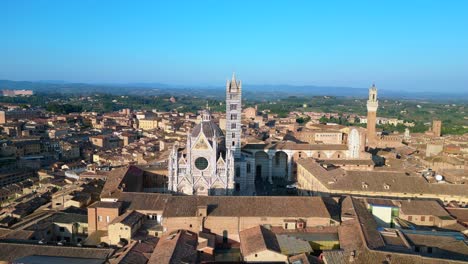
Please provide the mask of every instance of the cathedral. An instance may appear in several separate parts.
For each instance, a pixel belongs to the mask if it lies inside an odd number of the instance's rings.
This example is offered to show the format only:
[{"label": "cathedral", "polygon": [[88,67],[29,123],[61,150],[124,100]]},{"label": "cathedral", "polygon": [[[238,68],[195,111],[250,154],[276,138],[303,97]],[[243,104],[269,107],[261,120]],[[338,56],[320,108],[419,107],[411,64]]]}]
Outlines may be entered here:
[{"label": "cathedral", "polygon": [[[330,160],[338,163],[342,160],[349,160],[353,163],[360,164],[369,164],[370,154],[365,152],[366,140],[365,132],[360,128],[351,127],[343,129],[340,142],[332,143],[308,144],[298,143],[286,140],[245,143],[242,147],[241,142],[242,129],[241,125],[242,113],[242,83],[233,76],[226,84],[226,127],[225,132],[212,120],[210,110],[206,109],[201,112],[201,122],[195,126],[187,136],[187,141],[184,149],[176,142],[169,156],[168,165],[168,188],[171,192],[190,195],[256,195],[256,185],[273,184],[276,179],[285,182],[294,182],[296,173],[296,163],[298,159],[311,157],[321,160]],[[370,95],[373,104],[377,97]],[[321,133],[327,135],[326,131]]]},{"label": "cathedral", "polygon": [[169,180],[168,189],[173,192],[181,193],[191,195],[231,195],[241,191],[241,179],[246,177],[246,170],[245,159],[241,153],[241,119],[242,107],[241,103],[242,95],[242,83],[236,80],[234,73],[232,79],[226,83],[226,136],[218,125],[213,122],[209,109],[202,110],[202,115],[201,122],[192,129],[191,133],[187,135],[187,141],[185,149],[179,149],[179,145],[175,144],[169,158],[168,171],[168,176]]}]

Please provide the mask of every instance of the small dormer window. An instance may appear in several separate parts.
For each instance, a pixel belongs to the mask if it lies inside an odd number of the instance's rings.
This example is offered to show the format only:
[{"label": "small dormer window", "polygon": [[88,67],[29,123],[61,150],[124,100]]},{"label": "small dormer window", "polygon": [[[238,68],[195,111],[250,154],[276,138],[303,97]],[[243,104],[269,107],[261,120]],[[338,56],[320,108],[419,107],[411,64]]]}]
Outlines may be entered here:
[{"label": "small dormer window", "polygon": [[384,184],[384,188],[385,190],[389,190],[390,189],[390,185],[386,184]]},{"label": "small dormer window", "polygon": [[363,189],[367,189],[368,188],[368,184],[366,182],[362,182],[362,187]]}]

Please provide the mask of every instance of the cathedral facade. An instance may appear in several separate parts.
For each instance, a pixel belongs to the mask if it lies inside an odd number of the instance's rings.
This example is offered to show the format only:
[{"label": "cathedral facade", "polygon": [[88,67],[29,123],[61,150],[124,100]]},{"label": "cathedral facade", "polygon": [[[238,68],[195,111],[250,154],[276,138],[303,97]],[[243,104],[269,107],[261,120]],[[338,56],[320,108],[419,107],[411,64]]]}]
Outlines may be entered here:
[{"label": "cathedral facade", "polygon": [[211,113],[207,108],[202,113],[201,122],[195,126],[187,137],[185,149],[179,149],[178,144],[175,144],[169,158],[168,167],[168,189],[173,192],[191,195],[231,195],[235,192],[240,193],[245,187],[246,169],[245,160],[241,153],[241,142],[242,84],[233,75],[232,79],[226,83],[226,136],[223,132],[211,119]]},{"label": "cathedral facade", "polygon": [[275,179],[281,181],[294,182],[296,173],[296,162],[302,158],[312,157],[319,160],[328,160],[342,162],[339,160],[350,160],[354,163],[368,164],[371,156],[364,151],[366,140],[364,129],[351,127],[345,130],[346,140],[337,144],[300,144],[286,140],[282,141],[275,141],[241,144],[242,129],[241,125],[242,113],[242,83],[233,75],[232,79],[226,82],[226,128],[224,133],[212,119],[209,109],[203,110],[201,114],[201,122],[195,126],[187,136],[186,146],[182,149],[177,143],[173,146],[168,163],[168,188],[171,192],[190,195],[256,195],[256,185],[273,184]]}]

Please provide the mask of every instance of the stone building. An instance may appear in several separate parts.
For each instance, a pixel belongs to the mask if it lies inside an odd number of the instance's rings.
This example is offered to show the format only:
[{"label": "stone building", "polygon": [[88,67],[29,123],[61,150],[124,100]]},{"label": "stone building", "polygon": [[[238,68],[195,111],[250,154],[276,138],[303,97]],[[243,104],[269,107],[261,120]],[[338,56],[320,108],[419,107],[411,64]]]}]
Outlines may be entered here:
[{"label": "stone building", "polygon": [[244,110],[243,113],[245,119],[254,120],[257,115],[257,108],[256,106],[254,107],[249,107]]},{"label": "stone building", "polygon": [[119,138],[115,136],[109,135],[96,135],[98,136],[93,136],[89,138],[91,143],[96,147],[100,147],[106,149],[111,149],[121,147],[123,146],[123,141]]},{"label": "stone building", "polygon": [[[202,111],[200,123],[196,125],[187,137],[187,141],[185,149],[179,149],[179,145],[175,144],[169,158],[168,171],[169,183],[169,191],[187,194],[208,195],[221,195],[232,194],[235,192],[244,192],[249,189],[245,180],[246,169],[244,157],[241,154],[241,119],[242,107],[241,102],[242,84],[236,80],[234,74],[231,80],[226,83],[226,136],[223,132],[213,121],[209,109]],[[249,187],[253,190],[253,185]]]},{"label": "stone building", "polygon": [[[298,161],[298,187],[302,195],[336,196],[343,195],[350,195],[374,197],[403,198],[439,199],[445,203],[453,201],[463,204],[468,203],[468,196],[465,184],[450,184],[430,183],[424,177],[419,174],[411,173],[403,171],[385,170],[374,171],[358,170],[345,170],[342,168],[320,163],[310,158],[308,159],[302,159]],[[364,166],[372,166],[368,164]]]},{"label": "stone building", "polygon": [[136,211],[128,210],[127,212],[121,215],[116,218],[108,225],[109,243],[112,245],[117,245],[120,243],[128,243],[136,232],[142,225],[145,215]]},{"label": "stone building", "polygon": [[243,150],[245,154],[246,166],[246,175],[248,180],[253,182],[261,180],[272,182],[274,178],[278,178],[290,181],[294,180],[297,170],[297,162],[298,160],[310,157],[323,160],[370,160],[370,154],[364,151],[365,143],[365,137],[364,133],[361,129],[352,127],[349,131],[346,144],[298,144],[293,142],[251,143],[244,145]]},{"label": "stone building", "polygon": [[[239,232],[260,225],[267,225],[284,228],[298,230],[308,227],[339,226],[339,217],[336,213],[337,205],[332,199],[319,197],[244,196],[239,197],[229,196],[196,196],[192,195],[180,196],[174,196],[166,194],[144,193],[124,193],[120,194],[116,202],[98,202],[88,207],[88,225],[90,234],[97,231],[105,238],[112,225],[127,218],[131,211],[135,211],[144,215],[142,224],[146,226],[159,226],[163,233],[170,233],[182,229],[197,233],[202,232],[214,234],[217,243],[239,243]],[[122,205],[126,206],[127,214],[121,210]],[[128,236],[128,233],[119,233],[121,237]],[[147,231],[153,233],[152,229]],[[118,239],[113,237],[113,241]],[[137,221],[128,221],[133,223]]]}]

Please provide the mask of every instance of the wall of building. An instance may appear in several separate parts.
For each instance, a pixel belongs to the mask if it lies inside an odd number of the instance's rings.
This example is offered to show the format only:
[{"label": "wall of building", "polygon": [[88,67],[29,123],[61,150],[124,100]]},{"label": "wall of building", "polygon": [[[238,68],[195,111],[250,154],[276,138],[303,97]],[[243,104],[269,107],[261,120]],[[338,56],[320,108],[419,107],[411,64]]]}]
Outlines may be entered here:
[{"label": "wall of building", "polygon": [[91,233],[98,230],[102,230],[104,231],[108,230],[108,224],[114,219],[119,216],[119,209],[117,208],[99,208],[89,207],[88,210],[88,218],[89,232]]},{"label": "wall of building", "polygon": [[132,230],[132,228],[121,223],[115,223],[108,226],[109,233],[109,241],[111,245],[115,245],[119,244],[120,241],[121,243],[121,239],[125,239],[128,243],[131,240],[132,234],[135,230]]},{"label": "wall of building", "polygon": [[247,255],[248,256],[243,256],[244,261],[249,262],[285,262],[285,264],[288,260],[288,256],[272,251],[268,250],[264,250],[255,254]]}]

